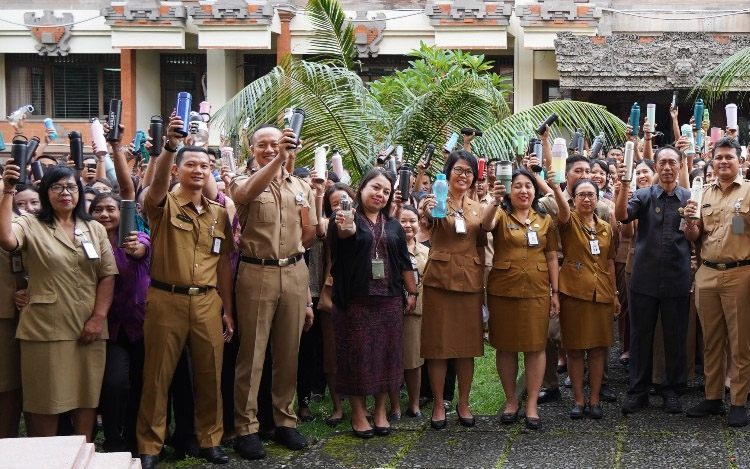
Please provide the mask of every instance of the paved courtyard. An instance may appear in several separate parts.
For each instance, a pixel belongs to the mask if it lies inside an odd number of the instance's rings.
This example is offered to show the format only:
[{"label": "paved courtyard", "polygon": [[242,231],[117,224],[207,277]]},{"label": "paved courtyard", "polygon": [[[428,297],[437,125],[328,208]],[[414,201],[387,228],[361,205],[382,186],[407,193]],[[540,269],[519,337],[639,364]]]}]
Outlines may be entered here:
[{"label": "paved courtyard", "polygon": [[[618,404],[603,404],[606,416],[600,421],[588,419],[572,422],[567,414],[571,399],[570,390],[564,388],[562,402],[539,406],[544,428],[539,432],[526,431],[522,421],[512,426],[503,426],[495,415],[477,416],[477,426],[469,430],[459,426],[455,412],[449,414],[449,425],[444,431],[431,430],[427,416],[421,420],[406,419],[393,425],[395,430],[389,437],[360,440],[353,437],[347,426],[314,443],[308,451],[293,453],[271,443],[266,445],[270,455],[264,460],[256,462],[244,461],[230,451],[232,462],[226,468],[366,468],[385,467],[408,468],[640,468],[710,469],[715,468],[750,468],[750,426],[743,429],[729,429],[722,418],[690,419],[683,415],[668,415],[660,410],[661,398],[651,395],[650,408],[625,418],[618,408],[626,388],[626,373],[613,354],[611,358],[610,383],[618,392]],[[689,392],[682,397],[686,408],[702,399],[702,380],[690,382]],[[217,467],[199,464],[190,467]]]}]

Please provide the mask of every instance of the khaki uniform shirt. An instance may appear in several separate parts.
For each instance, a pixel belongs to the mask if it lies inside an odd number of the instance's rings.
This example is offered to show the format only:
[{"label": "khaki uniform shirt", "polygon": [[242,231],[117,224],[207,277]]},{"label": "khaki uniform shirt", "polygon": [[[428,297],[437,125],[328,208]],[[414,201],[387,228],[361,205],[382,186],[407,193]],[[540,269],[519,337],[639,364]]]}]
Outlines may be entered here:
[{"label": "khaki uniform shirt", "polygon": [[[556,222],[558,213],[558,208],[554,193],[552,193],[540,198],[538,206],[551,216]],[[595,208],[595,212],[596,216],[605,221],[610,222],[612,218],[612,212],[609,205],[601,199],[599,199]],[[575,210],[574,199],[566,189],[562,192],[568,202],[571,212]],[[557,233],[558,243],[558,256],[561,261],[563,256],[562,241],[559,232]]]},{"label": "khaki uniform shirt", "polygon": [[[493,268],[490,273],[487,284],[487,293],[493,295],[518,298],[536,298],[550,295],[550,285],[546,252],[556,252],[558,243],[554,224],[550,215],[541,215],[532,209],[529,211],[528,225],[514,214],[508,214],[504,209],[498,209],[495,217],[496,226],[493,232],[494,248]],[[529,228],[537,233],[538,245],[529,248],[527,235]]]},{"label": "khaki uniform shirt", "polygon": [[[75,236],[74,243],[59,225],[50,226],[40,221],[35,215],[27,214],[13,222],[13,231],[18,241],[18,249],[24,253],[24,263],[29,276],[28,294],[29,303],[21,312],[16,337],[25,340],[43,341],[78,340],[85,323],[90,318],[94,308],[97,287],[100,278],[118,274],[114,255],[104,227],[96,221],[77,221],[76,226],[83,234]],[[90,240],[100,259],[88,259],[82,246],[84,240]],[[99,339],[108,339],[108,329],[106,323]]]},{"label": "khaki uniform shirt", "polygon": [[[302,254],[305,250],[302,244],[302,226],[314,226],[318,223],[315,211],[315,202],[314,195],[309,184],[283,170],[281,182],[274,178],[266,189],[248,204],[235,203],[242,231],[240,243],[241,255],[259,259],[282,259]],[[234,178],[230,186],[232,198],[236,198],[236,190],[255,176]]]},{"label": "khaki uniform shirt", "polygon": [[[750,181],[745,180],[739,175],[726,190],[722,191],[718,183],[713,183],[704,188],[702,200],[701,217],[703,228],[700,240],[701,244],[701,259],[716,263],[726,263],[744,260],[750,260]],[[738,214],[742,217],[744,230],[744,234],[735,234],[732,229],[732,218]],[[739,210],[735,210],[735,203],[741,198]]]},{"label": "khaki uniform shirt", "polygon": [[[487,233],[487,245],[485,248],[485,267],[491,267],[493,262],[494,252],[493,233]],[[494,198],[491,194],[487,194],[480,202],[483,210],[488,208],[493,209],[494,202]]]},{"label": "khaki uniform shirt", "polygon": [[568,296],[588,301],[595,301],[599,303],[614,303],[614,290],[609,271],[608,260],[614,260],[616,252],[613,234],[610,224],[595,216],[596,228],[592,239],[598,239],[600,254],[596,255],[591,253],[590,245],[591,235],[584,231],[584,223],[574,210],[567,224],[557,224],[562,241],[564,261],[559,274],[559,291]]},{"label": "khaki uniform shirt", "polygon": [[[220,255],[230,253],[233,249],[233,235],[226,209],[219,204],[202,196],[202,210],[199,215],[190,200],[179,190],[174,193],[167,193],[164,201],[160,206],[147,197],[144,204],[150,226],[152,250],[150,271],[152,279],[172,285],[187,287],[217,286],[217,267]],[[219,253],[215,254],[211,252],[217,242],[219,246]]]},{"label": "khaki uniform shirt", "polygon": [[[431,232],[431,247],[428,261],[425,268],[424,285],[450,291],[467,292],[484,292],[484,265],[477,252],[477,247],[487,246],[486,233],[480,228],[482,206],[477,202],[465,196],[463,208],[463,216],[465,220],[466,234],[457,234],[455,230],[455,216],[451,215],[441,219],[436,219]],[[459,203],[454,207],[449,199],[448,204],[450,212],[460,208]]]},{"label": "khaki uniform shirt", "polygon": [[422,316],[422,297],[423,287],[422,280],[429,254],[429,248],[417,241],[415,247],[408,246],[408,249],[411,261],[414,268],[416,284],[417,284],[419,295],[416,302],[416,307],[413,313],[409,314],[418,315]]},{"label": "khaki uniform shirt", "polygon": [[[14,294],[16,290],[16,274],[12,273],[10,261],[10,256],[8,252],[0,249],[0,319],[12,319],[16,318],[16,308],[14,300]],[[12,220],[15,222],[19,217],[13,213]]]}]

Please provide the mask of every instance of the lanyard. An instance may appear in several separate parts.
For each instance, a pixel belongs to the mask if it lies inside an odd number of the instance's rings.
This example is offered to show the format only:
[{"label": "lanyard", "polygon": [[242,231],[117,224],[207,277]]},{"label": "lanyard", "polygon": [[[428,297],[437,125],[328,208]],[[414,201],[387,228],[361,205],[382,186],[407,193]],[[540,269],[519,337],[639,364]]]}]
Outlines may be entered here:
[{"label": "lanyard", "polygon": [[[371,232],[375,243],[375,259],[379,259],[379,246],[382,239],[384,235],[385,227],[385,222],[381,219],[382,215],[379,213],[374,225],[367,216],[364,217]],[[374,231],[375,225],[379,222],[381,222],[381,231],[379,236],[375,240],[375,235]]]}]

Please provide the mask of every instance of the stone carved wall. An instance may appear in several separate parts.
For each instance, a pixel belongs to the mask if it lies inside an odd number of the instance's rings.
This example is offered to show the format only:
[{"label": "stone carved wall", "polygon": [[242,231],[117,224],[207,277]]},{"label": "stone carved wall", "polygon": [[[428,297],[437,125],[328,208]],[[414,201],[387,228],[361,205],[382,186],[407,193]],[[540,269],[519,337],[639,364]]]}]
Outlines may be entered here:
[{"label": "stone carved wall", "polygon": [[357,11],[355,19],[351,21],[354,32],[354,39],[358,52],[358,58],[377,57],[379,53],[379,44],[383,38],[383,32],[387,25],[385,13],[378,13],[374,18],[370,19],[367,11]]},{"label": "stone carved wall", "polygon": [[425,6],[425,13],[430,19],[430,24],[434,26],[443,25],[454,25],[461,26],[474,24],[479,25],[494,25],[507,26],[513,10],[514,0],[491,1],[485,0],[454,0],[450,3],[428,0]]},{"label": "stone carved wall", "polygon": [[244,24],[270,24],[274,15],[274,10],[273,5],[269,2],[262,4],[249,4],[244,0],[218,0],[215,2],[200,1],[199,5],[190,7],[190,13],[195,24],[199,25],[239,23]]},{"label": "stone carved wall", "polygon": [[610,0],[538,0],[538,3],[519,4],[515,5],[515,12],[519,19],[521,26],[526,27],[540,26],[545,27],[563,24],[570,28],[597,27],[602,16],[602,7],[610,7]]},{"label": "stone carved wall", "polygon": [[31,28],[32,35],[36,41],[35,47],[39,55],[58,56],[67,56],[70,50],[69,39],[70,41],[73,19],[73,13],[63,13],[60,17],[56,16],[52,10],[44,10],[42,16],[37,16],[36,12],[26,12],[24,15],[24,23]]},{"label": "stone carved wall", "polygon": [[576,36],[569,32],[559,32],[555,41],[555,48],[561,88],[595,91],[655,91],[692,88],[706,72],[732,54],[750,45],[750,35],[722,36],[691,32],[671,32],[656,36],[640,36],[632,34],[614,34],[610,36]]},{"label": "stone carved wall", "polygon": [[179,5],[162,5],[160,1],[156,0],[128,0],[125,5],[110,6],[102,9],[101,11],[108,25],[163,25],[184,27],[188,16],[187,7]]}]

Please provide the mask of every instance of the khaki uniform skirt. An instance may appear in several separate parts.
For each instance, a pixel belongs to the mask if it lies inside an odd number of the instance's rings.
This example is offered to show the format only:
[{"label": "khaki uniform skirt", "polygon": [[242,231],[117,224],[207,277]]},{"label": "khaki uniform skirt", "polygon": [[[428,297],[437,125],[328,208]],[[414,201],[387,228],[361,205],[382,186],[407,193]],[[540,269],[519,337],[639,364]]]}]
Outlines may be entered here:
[{"label": "khaki uniform skirt", "polygon": [[593,301],[583,300],[565,295],[561,295],[560,301],[561,305],[560,318],[561,335],[562,347],[568,349],[589,349],[599,347],[610,347],[613,343],[613,303],[598,303]]},{"label": "khaki uniform skirt", "polygon": [[403,344],[402,352],[403,368],[409,370],[420,367],[424,364],[424,360],[420,355],[421,332],[422,316],[413,314],[405,314],[403,320],[402,336]]},{"label": "khaki uniform skirt", "polygon": [[16,319],[10,318],[0,318],[0,393],[12,391],[21,388],[21,379],[20,348],[19,341],[15,338],[17,323]]},{"label": "khaki uniform skirt", "polygon": [[98,340],[92,344],[86,345],[76,340],[52,341],[36,341],[20,340],[23,393],[23,410],[30,413],[53,415],[80,408],[94,408],[98,407],[106,359],[106,340]]},{"label": "khaki uniform skirt", "polygon": [[483,292],[469,293],[450,291],[425,285],[424,289],[422,322],[421,331],[421,357],[428,359],[466,358],[483,356],[483,331],[482,314]]},{"label": "khaki uniform skirt", "polygon": [[488,323],[490,344],[500,352],[532,352],[545,350],[549,326],[550,296],[535,298],[519,298],[499,296],[488,294],[489,319]]}]

